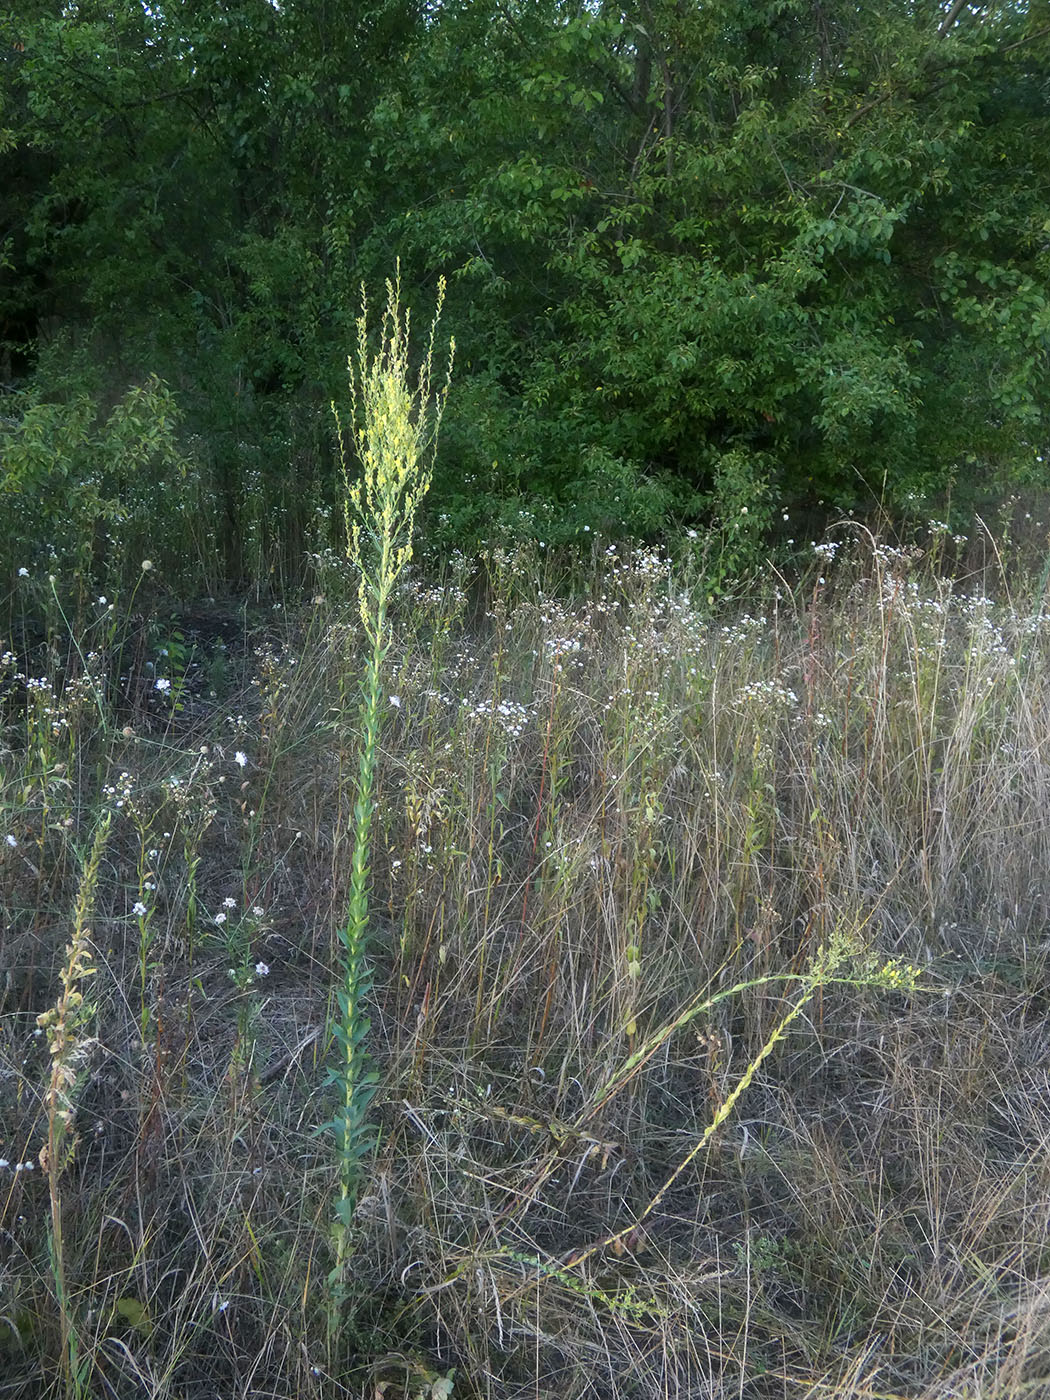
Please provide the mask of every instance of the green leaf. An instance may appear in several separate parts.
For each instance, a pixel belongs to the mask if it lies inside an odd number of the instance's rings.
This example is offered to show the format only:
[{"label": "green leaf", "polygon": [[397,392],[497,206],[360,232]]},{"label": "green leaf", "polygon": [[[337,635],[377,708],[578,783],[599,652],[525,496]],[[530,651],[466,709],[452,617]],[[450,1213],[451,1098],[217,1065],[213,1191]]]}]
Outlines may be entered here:
[{"label": "green leaf", "polygon": [[114,1306],[115,1312],[124,1319],[127,1324],[141,1335],[146,1338],[153,1336],[154,1326],[147,1307],[138,1298],[128,1295],[117,1300]]}]

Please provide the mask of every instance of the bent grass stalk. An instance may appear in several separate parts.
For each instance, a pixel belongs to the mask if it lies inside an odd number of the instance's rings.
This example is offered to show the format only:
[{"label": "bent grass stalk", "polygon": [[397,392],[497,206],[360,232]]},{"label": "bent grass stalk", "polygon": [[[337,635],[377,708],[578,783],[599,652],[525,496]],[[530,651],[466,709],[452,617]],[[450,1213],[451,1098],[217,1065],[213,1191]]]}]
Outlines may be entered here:
[{"label": "bent grass stalk", "polygon": [[[357,786],[352,821],[352,857],[347,917],[338,935],[344,951],[343,975],[332,1033],[339,1047],[339,1064],[329,1075],[338,1092],[338,1106],[327,1126],[334,1136],[339,1172],[332,1230],[334,1265],[329,1278],[330,1302],[336,1310],[345,1296],[347,1263],[351,1252],[350,1235],[363,1163],[376,1137],[367,1117],[378,1077],[368,1069],[364,1046],[370,1023],[364,1009],[372,979],[367,960],[369,870],[376,766],[381,728],[384,665],[391,642],[387,616],[394,586],[412,556],[415,514],[431,483],[434,451],[451,375],[454,343],[451,339],[445,384],[432,396],[431,387],[434,344],[444,296],[444,280],[439,282],[437,304],[425,356],[413,389],[409,368],[410,314],[400,310],[400,273],[386,285],[387,301],[381,324],[381,344],[374,356],[368,349],[368,305],[363,288],[356,356],[347,357],[352,414],[347,433],[333,402],[344,482],[348,557],[358,576],[359,613],[367,646],[361,690]],[[361,475],[352,482],[347,460],[348,437],[361,464]]]},{"label": "bent grass stalk", "polygon": [[[808,970],[801,978],[801,987],[792,1004],[766,1039],[695,1143],[680,1161],[639,1215],[627,1226],[606,1235],[592,1245],[571,1254],[561,1267],[566,1270],[577,1267],[607,1246],[621,1253],[625,1243],[658,1208],[675,1183],[731,1116],[739,1100],[750,1086],[757,1072],[813,998],[826,986],[835,983],[909,991],[917,990],[921,968],[891,960],[879,965],[864,955],[857,941],[840,930],[834,930],[829,942],[819,948]],[[639,1055],[632,1057],[615,1078],[616,1086],[622,1085],[629,1076],[628,1070],[652,1055],[652,1048],[647,1046]],[[689,1015],[680,1017],[660,1034],[660,1044],[670,1032],[693,1018]],[[852,975],[840,976],[840,971],[846,962],[854,963]],[[599,1097],[604,1103],[614,1091],[611,1083]],[[709,999],[707,1005],[743,988],[731,988],[721,996]],[[767,977],[761,981],[781,980]]]},{"label": "bent grass stalk", "polygon": [[[578,1134],[625,1087],[678,1031],[718,1004],[751,989],[792,982],[799,987],[794,1000],[718,1108],[702,1134],[641,1213],[630,1224],[569,1255],[561,1267],[574,1268],[608,1246],[619,1252],[624,1244],[656,1210],[672,1186],[728,1120],[759,1069],[809,1003],[829,985],[838,984],[902,991],[917,991],[921,968],[892,959],[880,964],[864,946],[858,934],[835,929],[828,943],[820,946],[805,973],[771,974],[739,982],[713,995],[695,998],[630,1054],[595,1095],[569,1131]],[[561,1155],[552,1155],[530,1183],[529,1189],[496,1217],[496,1225],[517,1217],[524,1204],[534,1199],[556,1168]],[[845,963],[851,964],[847,975],[841,975]]]}]

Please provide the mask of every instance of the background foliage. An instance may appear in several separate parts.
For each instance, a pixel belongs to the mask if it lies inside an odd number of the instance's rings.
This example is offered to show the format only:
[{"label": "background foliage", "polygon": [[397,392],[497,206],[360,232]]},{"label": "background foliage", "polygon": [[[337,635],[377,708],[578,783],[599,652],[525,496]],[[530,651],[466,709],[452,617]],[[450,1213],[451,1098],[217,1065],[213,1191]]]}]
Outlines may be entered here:
[{"label": "background foliage", "polygon": [[[1050,6],[831,0],[649,0],[612,6],[601,0],[378,0],[333,12],[320,0],[184,0],[166,5],[30,0],[0,14],[0,326],[6,383],[4,473],[23,471],[27,413],[80,423],[89,396],[98,422],[156,377],[199,475],[211,571],[234,583],[298,577],[305,552],[331,541],[334,472],[326,403],[341,391],[359,281],[379,286],[400,255],[409,300],[430,302],[440,272],[451,281],[446,322],[462,349],[432,500],[431,537],[470,544],[498,523],[549,541],[590,528],[651,534],[671,519],[713,524],[743,547],[763,539],[780,505],[863,509],[950,497],[967,505],[1013,481],[1040,481],[1049,392]],[[175,446],[154,479],[181,491]]]}]

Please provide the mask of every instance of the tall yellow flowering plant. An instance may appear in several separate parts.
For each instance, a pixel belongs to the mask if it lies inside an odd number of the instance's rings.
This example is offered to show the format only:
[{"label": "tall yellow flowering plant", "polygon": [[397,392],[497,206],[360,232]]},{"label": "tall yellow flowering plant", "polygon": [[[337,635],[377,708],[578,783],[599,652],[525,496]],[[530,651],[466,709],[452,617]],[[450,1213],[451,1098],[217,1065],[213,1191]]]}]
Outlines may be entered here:
[{"label": "tall yellow flowering plant", "polygon": [[[362,1163],[375,1142],[367,1114],[376,1086],[376,1075],[368,1069],[363,1045],[370,1025],[365,1010],[371,976],[367,961],[369,872],[376,763],[381,730],[384,663],[391,643],[388,614],[395,583],[411,558],[416,512],[431,484],[434,453],[451,377],[455,341],[450,340],[445,383],[435,392],[432,386],[434,348],[445,292],[444,280],[439,281],[437,305],[422,365],[414,379],[409,364],[410,312],[401,310],[399,269],[394,281],[386,284],[387,299],[376,352],[369,351],[368,304],[362,288],[362,310],[357,322],[357,353],[347,358],[352,415],[346,430],[333,402],[344,482],[348,556],[358,575],[358,604],[367,648],[362,676],[357,784],[352,820],[352,860],[347,918],[339,933],[344,959],[333,1034],[339,1048],[338,1065],[329,1075],[338,1092],[338,1105],[328,1125],[334,1136],[340,1173],[333,1222],[334,1265],[329,1281],[334,1302],[342,1298]],[[360,475],[352,475],[348,460],[348,440],[360,465]]]}]

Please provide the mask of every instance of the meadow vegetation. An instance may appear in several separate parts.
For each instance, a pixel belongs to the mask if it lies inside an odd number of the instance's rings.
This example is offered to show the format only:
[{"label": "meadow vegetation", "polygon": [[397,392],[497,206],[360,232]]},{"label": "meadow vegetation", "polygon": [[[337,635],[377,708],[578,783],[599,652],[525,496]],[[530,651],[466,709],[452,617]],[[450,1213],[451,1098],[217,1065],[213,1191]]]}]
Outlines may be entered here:
[{"label": "meadow vegetation", "polygon": [[[1050,823],[1049,131],[1047,2],[969,5],[960,0],[373,0],[0,2],[0,1309],[0,1400],[1047,1400],[1050,1395]],[[378,328],[356,296],[399,267]],[[401,306],[436,303],[445,319],[419,340]]]},{"label": "meadow vegetation", "polygon": [[[750,1400],[1035,1400],[1050,1390],[1050,1115],[1047,903],[1050,698],[1046,578],[979,525],[965,542],[937,526],[908,544],[843,520],[791,582],[773,571],[713,606],[700,539],[636,547],[596,539],[583,561],[508,539],[488,546],[483,591],[465,555],[407,561],[388,599],[372,789],[363,1041],[367,1121],[340,1244],[330,1225],[343,1171],[323,1126],[339,1104],[325,1073],[338,1059],[360,760],[360,684],[370,653],[354,559],[319,554],[312,602],[179,604],[160,569],[144,567],[126,594],[81,601],[35,570],[14,581],[2,675],[0,1090],[0,1396],[130,1397],[746,1397]],[[345,1265],[335,1300],[329,1274],[340,1247]]]}]

